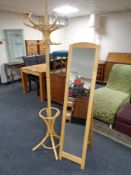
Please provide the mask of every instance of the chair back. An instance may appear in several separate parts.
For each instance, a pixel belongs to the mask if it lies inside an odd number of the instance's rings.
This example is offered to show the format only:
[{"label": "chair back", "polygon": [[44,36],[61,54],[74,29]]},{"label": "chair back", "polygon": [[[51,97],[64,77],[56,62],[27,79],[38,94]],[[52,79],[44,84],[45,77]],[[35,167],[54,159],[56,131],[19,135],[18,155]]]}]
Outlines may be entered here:
[{"label": "chair back", "polygon": [[37,59],[38,58],[34,55],[30,56],[23,56],[23,59],[25,66],[29,66],[38,64]]},{"label": "chair back", "polygon": [[106,87],[117,90],[122,91],[126,93],[131,94],[131,65],[121,64],[115,64],[112,69],[110,74],[109,77]]},{"label": "chair back", "polygon": [[37,58],[38,64],[42,64],[46,62],[46,60],[45,55],[37,55]]}]

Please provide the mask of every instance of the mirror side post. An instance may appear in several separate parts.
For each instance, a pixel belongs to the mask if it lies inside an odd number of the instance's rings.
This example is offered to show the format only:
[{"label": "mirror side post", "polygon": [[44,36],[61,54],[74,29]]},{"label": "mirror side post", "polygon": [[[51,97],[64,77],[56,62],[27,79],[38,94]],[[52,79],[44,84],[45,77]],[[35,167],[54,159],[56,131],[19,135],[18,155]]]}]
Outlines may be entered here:
[{"label": "mirror side post", "polygon": [[68,95],[69,89],[68,90],[69,86],[68,87],[69,83],[70,77],[70,72],[72,60],[72,45],[70,45],[69,50],[68,61],[67,65],[66,78],[65,92],[64,97],[64,107],[62,115],[62,121],[61,128],[60,143],[59,153],[59,157],[60,161],[62,159],[62,155],[64,144],[65,127],[66,119],[67,103],[68,99]]},{"label": "mirror side post", "polygon": [[93,120],[93,112],[92,114],[93,102],[94,96],[95,86],[97,71],[99,57],[100,47],[98,46],[96,46],[95,61],[93,71],[91,86],[90,97],[88,107],[87,117],[85,131],[83,146],[82,156],[81,169],[84,169],[85,167],[86,156],[88,145],[90,130],[92,131],[91,126],[92,128],[91,124],[92,126],[91,122],[92,124],[91,120]]}]

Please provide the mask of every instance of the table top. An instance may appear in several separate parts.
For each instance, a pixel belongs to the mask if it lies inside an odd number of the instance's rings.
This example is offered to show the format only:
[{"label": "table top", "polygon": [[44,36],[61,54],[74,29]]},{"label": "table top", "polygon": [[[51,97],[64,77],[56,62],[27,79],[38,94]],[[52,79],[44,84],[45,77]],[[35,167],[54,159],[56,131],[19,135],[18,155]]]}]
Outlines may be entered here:
[{"label": "table top", "polygon": [[11,67],[12,65],[12,67],[14,66],[18,67],[16,66],[22,66],[20,67],[24,66],[24,63],[22,62],[7,62],[9,63],[5,63],[5,65]]},{"label": "table top", "polygon": [[43,73],[46,72],[47,65],[46,64],[46,63],[42,64],[39,64],[30,66],[24,67],[21,68],[22,72],[32,73],[33,72]]}]

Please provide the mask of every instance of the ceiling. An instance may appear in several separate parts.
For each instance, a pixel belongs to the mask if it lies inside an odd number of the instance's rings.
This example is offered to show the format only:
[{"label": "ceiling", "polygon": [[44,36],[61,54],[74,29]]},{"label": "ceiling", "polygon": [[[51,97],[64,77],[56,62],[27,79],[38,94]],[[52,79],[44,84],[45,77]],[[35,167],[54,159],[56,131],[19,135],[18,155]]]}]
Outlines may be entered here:
[{"label": "ceiling", "polygon": [[[100,14],[113,12],[118,11],[130,10],[131,8],[131,0],[47,0],[48,4],[48,8],[49,14],[51,14],[53,13],[53,9],[59,6],[63,5],[67,5],[67,4],[75,7],[79,9],[79,12],[70,15],[71,17],[88,15],[92,13]],[[44,3],[45,0],[0,0],[0,11],[6,11],[20,13],[24,14],[30,12],[32,12],[36,14],[37,15],[43,15]]]}]

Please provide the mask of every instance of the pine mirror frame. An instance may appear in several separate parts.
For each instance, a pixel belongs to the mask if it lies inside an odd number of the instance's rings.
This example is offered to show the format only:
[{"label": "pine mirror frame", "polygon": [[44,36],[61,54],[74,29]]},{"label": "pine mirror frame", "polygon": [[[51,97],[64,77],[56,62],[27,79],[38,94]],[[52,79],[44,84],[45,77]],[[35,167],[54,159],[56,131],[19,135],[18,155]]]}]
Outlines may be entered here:
[{"label": "pine mirror frame", "polygon": [[[80,164],[81,169],[84,169],[85,167],[86,156],[89,140],[89,133],[92,126],[91,127],[92,120],[93,122],[93,117],[92,113],[93,105],[94,94],[96,79],[98,63],[100,51],[100,46],[92,43],[82,42],[78,42],[80,43],[75,43],[70,45],[69,48],[68,61],[66,77],[65,93],[64,98],[64,105],[62,117],[61,133],[60,140],[59,157],[60,161],[63,157],[64,158],[68,159],[76,163]],[[88,108],[86,117],[86,122],[84,134],[84,139],[82,147],[82,153],[81,157],[78,157],[70,153],[64,151],[64,142],[65,130],[66,118],[67,104],[69,88],[69,84],[71,67],[73,51],[74,48],[90,48],[95,49],[94,62],[92,70],[92,79],[91,83],[89,100],[88,104]]]}]

